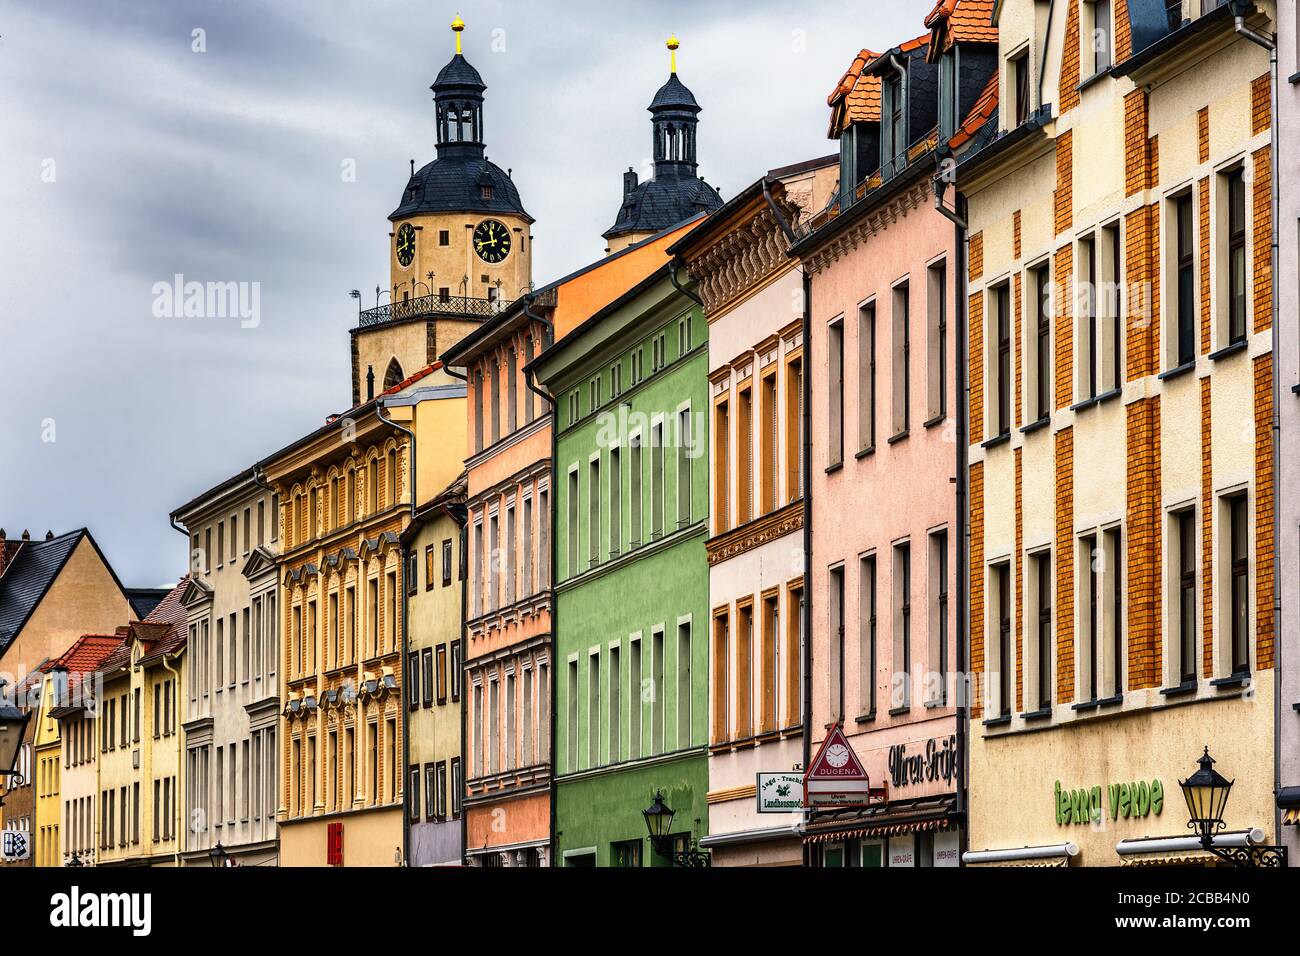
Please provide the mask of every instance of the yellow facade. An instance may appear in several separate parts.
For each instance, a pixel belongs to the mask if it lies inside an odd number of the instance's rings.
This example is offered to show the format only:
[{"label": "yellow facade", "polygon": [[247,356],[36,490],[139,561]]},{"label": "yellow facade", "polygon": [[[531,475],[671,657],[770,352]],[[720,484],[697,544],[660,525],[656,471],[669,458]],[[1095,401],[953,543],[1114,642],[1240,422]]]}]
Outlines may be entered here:
[{"label": "yellow facade", "polygon": [[41,698],[39,708],[33,718],[36,723],[33,746],[35,775],[33,781],[35,801],[33,827],[34,841],[33,862],[36,867],[57,867],[63,865],[61,828],[62,810],[61,788],[62,778],[62,752],[59,722],[51,716],[53,701],[54,679],[46,674],[41,685]]}]

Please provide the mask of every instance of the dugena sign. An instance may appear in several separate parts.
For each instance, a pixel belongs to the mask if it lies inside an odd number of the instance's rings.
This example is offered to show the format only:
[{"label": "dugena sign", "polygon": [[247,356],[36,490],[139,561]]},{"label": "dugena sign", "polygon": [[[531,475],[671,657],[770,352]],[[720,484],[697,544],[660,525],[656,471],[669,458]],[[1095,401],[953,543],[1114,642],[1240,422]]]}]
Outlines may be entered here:
[{"label": "dugena sign", "polygon": [[797,812],[803,808],[804,787],[802,774],[792,772],[783,772],[767,773],[759,772],[756,779],[757,809],[758,813],[782,813]]}]

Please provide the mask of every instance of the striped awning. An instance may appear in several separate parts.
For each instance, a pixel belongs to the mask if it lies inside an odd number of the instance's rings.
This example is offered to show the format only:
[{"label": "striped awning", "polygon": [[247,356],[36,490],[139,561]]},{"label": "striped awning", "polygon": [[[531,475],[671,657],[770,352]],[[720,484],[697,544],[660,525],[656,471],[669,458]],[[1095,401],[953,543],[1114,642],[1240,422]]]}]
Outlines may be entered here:
[{"label": "striped awning", "polygon": [[834,842],[848,839],[877,838],[950,829],[950,815],[955,803],[955,797],[950,794],[934,796],[879,804],[861,808],[848,808],[815,814],[805,829],[804,842],[808,844]]}]

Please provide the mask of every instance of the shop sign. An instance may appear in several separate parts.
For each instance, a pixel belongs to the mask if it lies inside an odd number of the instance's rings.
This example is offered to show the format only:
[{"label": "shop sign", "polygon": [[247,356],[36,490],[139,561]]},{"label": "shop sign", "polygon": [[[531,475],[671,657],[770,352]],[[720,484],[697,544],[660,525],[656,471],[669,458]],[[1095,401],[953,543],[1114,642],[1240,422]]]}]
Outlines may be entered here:
[{"label": "shop sign", "polygon": [[757,813],[786,813],[800,811],[803,807],[804,788],[802,775],[794,772],[781,772],[769,773],[759,772],[756,776]]},{"label": "shop sign", "polygon": [[0,858],[7,862],[23,860],[30,858],[30,849],[29,834],[25,831],[13,829],[8,829],[0,832]]},{"label": "shop sign", "polygon": [[903,867],[912,867],[916,866],[915,853],[916,840],[912,834],[901,837],[891,837],[888,842],[888,866],[892,868]]},{"label": "shop sign", "polygon": [[955,734],[944,738],[932,738],[926,741],[922,752],[908,754],[906,744],[898,744],[889,748],[888,765],[893,788],[900,789],[908,786],[941,781],[950,785],[954,782],[957,770],[957,749]]},{"label": "shop sign", "polygon": [[883,793],[872,791],[867,773],[860,760],[840,728],[837,724],[831,727],[804,776],[805,804],[810,807],[825,806],[868,806],[874,799],[883,799]]},{"label": "shop sign", "polygon": [[933,867],[960,867],[960,834],[954,830],[935,832],[933,839]]},{"label": "shop sign", "polygon": [[1160,779],[1153,780],[1095,786],[1085,789],[1064,790],[1059,780],[1055,782],[1055,812],[1057,825],[1099,823],[1107,812],[1112,820],[1123,819],[1138,819],[1163,813],[1164,789]]}]

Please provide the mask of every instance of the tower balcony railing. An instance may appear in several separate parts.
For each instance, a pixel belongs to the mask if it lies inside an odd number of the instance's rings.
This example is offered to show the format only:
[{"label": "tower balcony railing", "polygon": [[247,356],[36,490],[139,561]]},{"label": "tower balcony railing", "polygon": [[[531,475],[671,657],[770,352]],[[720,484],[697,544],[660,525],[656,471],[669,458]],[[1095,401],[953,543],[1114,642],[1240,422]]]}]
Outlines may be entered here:
[{"label": "tower balcony railing", "polygon": [[509,306],[511,301],[500,298],[482,298],[433,294],[388,303],[360,312],[359,326],[363,328],[429,316],[465,316],[477,318],[490,318],[504,312]]}]

